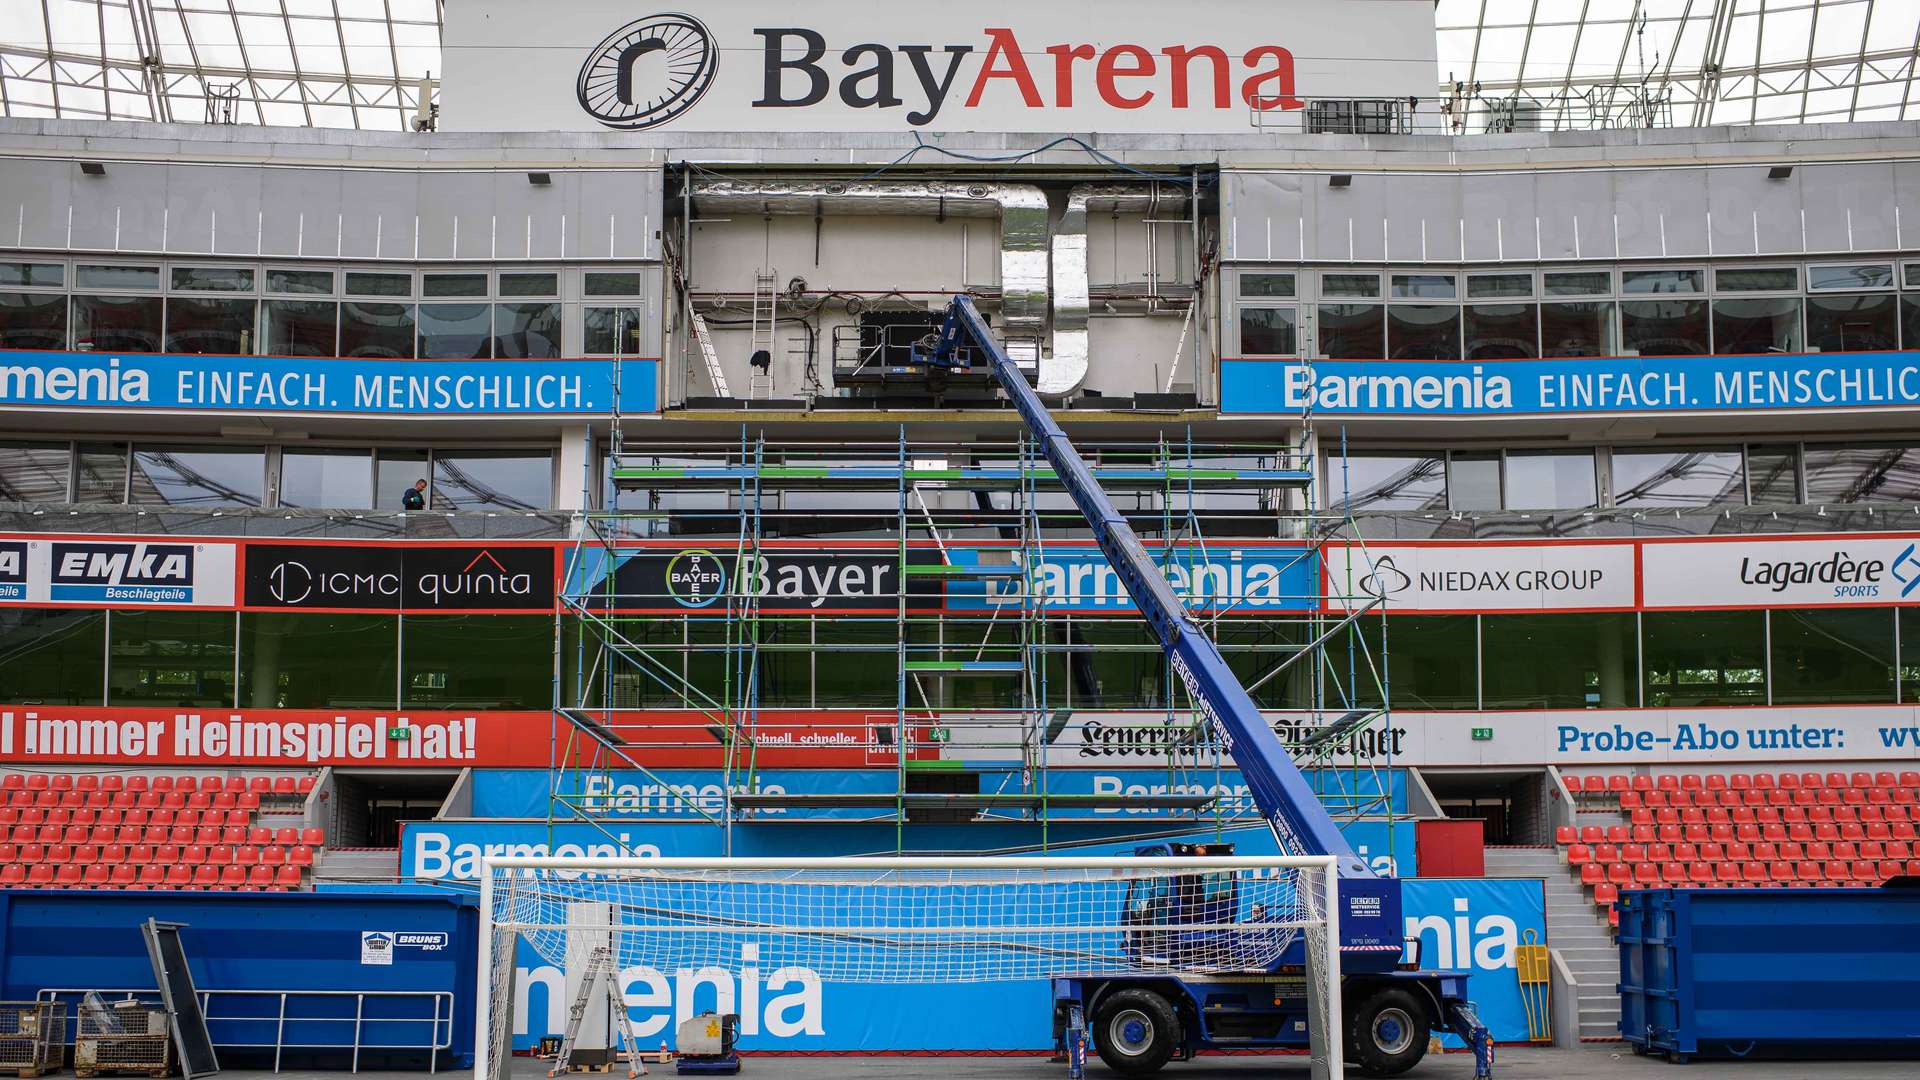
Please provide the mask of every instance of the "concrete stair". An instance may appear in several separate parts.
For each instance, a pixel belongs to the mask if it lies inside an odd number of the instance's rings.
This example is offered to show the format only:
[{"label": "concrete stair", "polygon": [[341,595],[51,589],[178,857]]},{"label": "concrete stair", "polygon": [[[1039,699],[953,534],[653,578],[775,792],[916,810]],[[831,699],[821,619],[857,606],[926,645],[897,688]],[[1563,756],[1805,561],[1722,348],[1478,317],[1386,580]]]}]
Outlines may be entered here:
[{"label": "concrete stair", "polygon": [[323,848],[318,852],[313,875],[314,880],[338,883],[391,883],[399,878],[399,852],[397,848]]},{"label": "concrete stair", "polygon": [[1578,989],[1579,1036],[1583,1039],[1619,1038],[1618,955],[1612,930],[1602,910],[1595,906],[1554,847],[1488,848],[1486,852],[1486,876],[1493,878],[1539,878],[1544,881],[1549,945],[1561,956]]}]

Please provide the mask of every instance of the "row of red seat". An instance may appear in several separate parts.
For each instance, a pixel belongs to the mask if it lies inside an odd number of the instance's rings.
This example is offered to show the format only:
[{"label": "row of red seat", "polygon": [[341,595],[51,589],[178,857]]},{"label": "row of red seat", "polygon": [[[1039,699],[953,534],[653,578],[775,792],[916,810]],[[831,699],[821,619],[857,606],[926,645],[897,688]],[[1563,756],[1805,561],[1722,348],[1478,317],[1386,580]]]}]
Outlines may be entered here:
[{"label": "row of red seat", "polygon": [[1891,771],[1855,772],[1827,772],[1728,774],[1664,774],[1657,777],[1615,774],[1564,777],[1570,790],[1589,794],[1662,791],[1774,789],[1864,789],[1874,787],[1920,789],[1920,772],[1908,771],[1897,774]]},{"label": "row of red seat", "polygon": [[240,809],[222,810],[157,809],[103,810],[31,807],[23,809],[0,807],[0,826],[53,824],[58,825],[165,826],[176,825],[248,825],[254,811]]},{"label": "row of red seat", "polygon": [[1883,807],[1871,805],[1857,807],[1840,806],[1731,808],[1677,810],[1669,808],[1657,810],[1644,808],[1627,811],[1630,824],[1780,824],[1837,822],[1905,822],[1920,819],[1920,809],[1897,805]]},{"label": "row of red seat", "polygon": [[314,775],[295,776],[291,775],[242,777],[212,774],[201,777],[161,775],[124,775],[117,773],[43,773],[25,774],[9,773],[0,778],[0,791],[26,790],[63,792],[68,790],[117,792],[124,790],[136,793],[146,792],[215,793],[269,795],[303,795],[312,791],[317,779]]},{"label": "row of red seat", "polygon": [[216,865],[261,863],[271,865],[287,864],[304,867],[314,865],[314,848],[304,845],[282,846],[173,844],[46,845],[35,844],[0,844],[0,865],[49,863],[162,865],[211,863]]},{"label": "row of red seat", "polygon": [[4,805],[17,810],[30,808],[51,809],[55,808],[104,810],[159,809],[204,811],[210,809],[256,811],[262,806],[262,796],[251,792],[210,794],[206,793],[103,791],[68,790],[63,792],[16,790],[8,794]]},{"label": "row of red seat", "polygon": [[1610,864],[1589,863],[1581,868],[1582,883],[1589,886],[1692,887],[1717,884],[1833,886],[1863,884],[1876,886],[1888,879],[1905,874],[1920,874],[1920,860],[1832,861],[1718,863]]},{"label": "row of red seat", "polygon": [[0,887],[117,889],[251,890],[282,891],[299,888],[303,880],[301,868],[289,865],[279,867],[230,865],[223,868],[204,864],[197,867],[123,864],[114,867],[99,863],[83,867],[77,864],[24,866],[16,864],[0,868]]},{"label": "row of red seat", "polygon": [[1920,822],[1875,822],[1809,822],[1754,824],[1678,825],[1586,826],[1577,830],[1564,826],[1556,830],[1556,841],[1561,847],[1577,843],[1591,844],[1731,842],[1837,840],[1920,840]]},{"label": "row of red seat", "polygon": [[1780,789],[1708,790],[1665,792],[1660,791],[1609,793],[1597,796],[1581,795],[1583,804],[1591,805],[1597,798],[1611,804],[1614,799],[1622,809],[1677,807],[1762,807],[1864,805],[1868,804],[1913,806],[1920,802],[1920,791],[1903,787],[1869,787],[1865,788]]},{"label": "row of red seat", "polygon": [[1608,864],[1615,863],[1773,862],[1826,861],[1834,859],[1845,861],[1920,858],[1920,844],[1910,840],[1839,841],[1730,843],[1680,843],[1573,845],[1567,849],[1567,862],[1575,868],[1590,863]]},{"label": "row of red seat", "polygon": [[13,843],[120,844],[247,844],[262,845],[266,844],[320,846],[324,843],[324,831],[317,828],[305,828],[234,825],[222,826],[122,826],[118,827],[69,825],[64,827],[52,825],[33,826],[19,825],[0,837]]}]

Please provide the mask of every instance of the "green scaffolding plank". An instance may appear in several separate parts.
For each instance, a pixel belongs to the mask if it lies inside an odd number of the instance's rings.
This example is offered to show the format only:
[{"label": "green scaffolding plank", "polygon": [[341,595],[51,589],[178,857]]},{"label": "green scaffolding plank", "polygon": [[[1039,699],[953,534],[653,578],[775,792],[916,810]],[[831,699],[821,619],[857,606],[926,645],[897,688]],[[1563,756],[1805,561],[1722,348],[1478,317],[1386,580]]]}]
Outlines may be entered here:
[{"label": "green scaffolding plank", "polygon": [[1016,674],[1025,669],[1020,661],[958,661],[936,660],[910,660],[905,663],[906,671],[993,674]]},{"label": "green scaffolding plank", "polygon": [[905,573],[910,576],[977,577],[1019,577],[1023,572],[1021,567],[1010,565],[990,565],[923,564],[905,566]]}]

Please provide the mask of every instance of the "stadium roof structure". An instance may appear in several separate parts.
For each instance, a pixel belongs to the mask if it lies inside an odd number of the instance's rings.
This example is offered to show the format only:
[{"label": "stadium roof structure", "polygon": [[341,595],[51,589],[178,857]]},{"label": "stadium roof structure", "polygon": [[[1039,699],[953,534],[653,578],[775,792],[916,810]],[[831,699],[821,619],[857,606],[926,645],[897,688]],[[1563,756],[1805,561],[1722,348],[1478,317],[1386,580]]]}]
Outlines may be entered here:
[{"label": "stadium roof structure", "polygon": [[[1472,133],[1511,130],[1814,122],[1920,118],[1920,0],[1435,0],[1439,59],[1435,101],[1420,129]],[[444,0],[11,0],[0,6],[0,115],[333,127],[404,131],[414,126],[422,80],[439,70]]]}]

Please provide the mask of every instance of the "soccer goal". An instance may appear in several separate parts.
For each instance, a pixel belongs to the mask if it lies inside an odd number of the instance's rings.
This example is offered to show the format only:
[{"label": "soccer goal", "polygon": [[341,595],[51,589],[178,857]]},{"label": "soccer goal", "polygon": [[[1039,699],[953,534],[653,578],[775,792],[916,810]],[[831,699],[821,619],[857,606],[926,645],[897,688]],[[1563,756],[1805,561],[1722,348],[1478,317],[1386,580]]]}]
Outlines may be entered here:
[{"label": "soccer goal", "polygon": [[545,963],[564,969],[591,955],[612,968],[623,991],[636,972],[740,974],[743,967],[810,983],[816,995],[838,984],[893,986],[1015,982],[1073,976],[1177,975],[1193,980],[1274,970],[1297,941],[1304,946],[1284,962],[1304,964],[1315,1065],[1340,1075],[1339,1030],[1337,884],[1332,856],[1222,857],[881,857],[781,859],[492,857],[483,861],[475,1077],[498,1077],[511,1050],[516,956],[521,941]]}]

